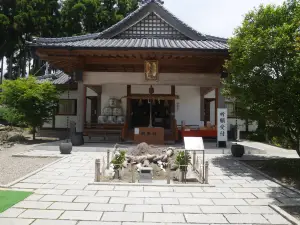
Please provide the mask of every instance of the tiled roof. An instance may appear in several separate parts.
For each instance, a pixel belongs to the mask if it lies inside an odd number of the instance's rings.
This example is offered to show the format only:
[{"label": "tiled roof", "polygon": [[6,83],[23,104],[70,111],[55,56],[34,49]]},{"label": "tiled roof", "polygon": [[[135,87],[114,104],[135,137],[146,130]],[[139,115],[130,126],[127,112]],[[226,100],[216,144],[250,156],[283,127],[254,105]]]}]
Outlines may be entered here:
[{"label": "tiled roof", "polygon": [[71,79],[68,75],[61,71],[59,71],[53,74],[44,75],[39,77],[37,77],[37,80],[42,83],[43,82],[49,81],[53,84],[67,84]]},{"label": "tiled roof", "polygon": [[[97,33],[71,37],[57,38],[37,38],[29,45],[41,47],[54,47],[87,48],[133,48],[155,48],[178,49],[198,49],[202,50],[206,49],[210,49],[214,50],[219,49],[228,49],[227,43],[227,39],[212,36],[203,34],[195,30],[183,22],[170,12],[161,4],[155,0],[152,0],[143,5],[120,21],[106,30]],[[120,34],[127,30],[148,16],[152,12],[187,38],[184,40],[176,40],[176,38],[169,39],[165,39],[157,37],[153,38],[142,38],[138,37],[129,39],[118,38]]]},{"label": "tiled roof", "polygon": [[142,38],[140,39],[105,39],[87,40],[67,42],[43,43],[39,43],[39,47],[60,47],[62,48],[67,47],[82,48],[86,49],[86,48],[109,49],[124,49],[128,48],[133,49],[176,49],[181,50],[185,49],[190,50],[227,50],[229,46],[225,43],[217,41],[202,41],[184,40],[162,39],[150,39]]}]

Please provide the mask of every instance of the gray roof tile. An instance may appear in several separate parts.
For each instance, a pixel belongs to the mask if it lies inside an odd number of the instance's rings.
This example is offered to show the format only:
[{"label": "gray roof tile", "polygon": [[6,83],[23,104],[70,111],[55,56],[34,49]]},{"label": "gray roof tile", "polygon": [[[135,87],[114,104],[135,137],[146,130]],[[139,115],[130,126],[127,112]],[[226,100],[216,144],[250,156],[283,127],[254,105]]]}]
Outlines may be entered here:
[{"label": "gray roof tile", "polygon": [[[71,37],[57,38],[37,38],[29,45],[41,47],[67,47],[74,48],[72,47],[85,48],[83,47],[92,48],[156,48],[179,49],[211,49],[215,50],[220,49],[228,49],[227,43],[227,39],[202,34],[189,26],[179,19],[160,4],[154,0],[145,4],[127,16],[125,18],[109,28],[101,32]],[[117,39],[116,36],[125,30],[137,23],[138,21],[143,19],[149,12],[153,12],[157,14],[165,21],[187,37],[187,40],[179,41],[181,40],[163,39],[150,39],[145,38],[137,39]]]},{"label": "gray roof tile", "polygon": [[128,48],[139,49],[158,49],[160,48],[174,50],[178,49],[179,50],[189,49],[196,50],[227,50],[228,46],[226,43],[213,41],[205,41],[183,40],[159,39],[153,39],[143,38],[141,39],[104,39],[88,40],[69,42],[40,43],[39,42],[38,46],[43,47],[65,47],[76,48],[111,49],[120,49],[124,48],[124,49]]},{"label": "gray roof tile", "polygon": [[40,83],[48,81],[54,84],[67,84],[71,79],[68,75],[61,71],[57,71],[56,73],[52,74],[45,75],[37,77],[37,79]]}]

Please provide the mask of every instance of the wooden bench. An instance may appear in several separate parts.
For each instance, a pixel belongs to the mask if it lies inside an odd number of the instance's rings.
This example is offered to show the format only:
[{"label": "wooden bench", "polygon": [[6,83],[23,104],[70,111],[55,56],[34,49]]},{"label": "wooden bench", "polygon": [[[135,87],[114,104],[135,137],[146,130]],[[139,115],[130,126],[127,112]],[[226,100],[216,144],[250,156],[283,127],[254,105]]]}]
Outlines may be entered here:
[{"label": "wooden bench", "polygon": [[86,124],[84,131],[84,136],[88,136],[90,140],[92,136],[93,137],[101,137],[101,136],[105,139],[103,140],[108,140],[108,137],[111,136],[117,136],[119,139],[120,142],[122,139],[122,135],[123,125],[121,124]]}]

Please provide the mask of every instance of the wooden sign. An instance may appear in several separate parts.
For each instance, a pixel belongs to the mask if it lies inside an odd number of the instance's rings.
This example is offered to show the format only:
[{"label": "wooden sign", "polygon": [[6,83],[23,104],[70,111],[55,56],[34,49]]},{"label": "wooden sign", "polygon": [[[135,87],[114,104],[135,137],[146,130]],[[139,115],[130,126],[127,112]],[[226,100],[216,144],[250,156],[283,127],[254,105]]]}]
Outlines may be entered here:
[{"label": "wooden sign", "polygon": [[217,140],[220,141],[226,141],[228,140],[227,135],[227,108],[219,108],[217,109],[218,117],[217,115],[218,127],[218,131]]},{"label": "wooden sign", "polygon": [[154,81],[152,80],[157,81],[158,79],[158,61],[156,60],[146,60],[144,65],[145,77],[146,81]]}]

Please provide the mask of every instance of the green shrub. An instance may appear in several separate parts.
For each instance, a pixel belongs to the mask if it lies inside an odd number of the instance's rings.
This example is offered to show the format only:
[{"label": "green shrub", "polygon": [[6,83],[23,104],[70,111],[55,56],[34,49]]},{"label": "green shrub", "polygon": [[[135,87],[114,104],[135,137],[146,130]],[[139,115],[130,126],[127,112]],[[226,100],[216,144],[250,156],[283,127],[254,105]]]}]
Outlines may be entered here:
[{"label": "green shrub", "polygon": [[7,141],[10,142],[15,142],[22,143],[26,141],[26,138],[21,134],[18,134],[14,135],[8,138]]},{"label": "green shrub", "polygon": [[260,142],[264,142],[266,141],[265,134],[261,132],[255,132],[250,134],[247,136],[247,138],[248,140]]},{"label": "green shrub", "polygon": [[15,110],[16,109],[10,108],[2,107],[1,112],[2,118],[8,122],[12,125],[19,126],[23,126],[26,124],[23,121],[23,116]]},{"label": "green shrub", "polygon": [[187,151],[179,151],[176,156],[175,165],[176,163],[179,167],[181,171],[187,171],[187,165],[191,164],[191,156],[189,152]]},{"label": "green shrub", "polygon": [[124,151],[119,151],[119,153],[116,153],[114,158],[111,162],[113,165],[114,163],[114,169],[122,169],[122,165],[125,161],[126,159],[125,154],[126,156],[126,151],[122,150]]}]

